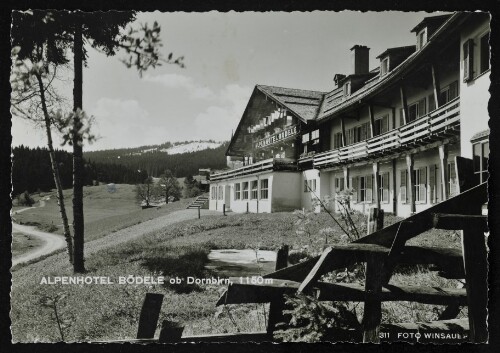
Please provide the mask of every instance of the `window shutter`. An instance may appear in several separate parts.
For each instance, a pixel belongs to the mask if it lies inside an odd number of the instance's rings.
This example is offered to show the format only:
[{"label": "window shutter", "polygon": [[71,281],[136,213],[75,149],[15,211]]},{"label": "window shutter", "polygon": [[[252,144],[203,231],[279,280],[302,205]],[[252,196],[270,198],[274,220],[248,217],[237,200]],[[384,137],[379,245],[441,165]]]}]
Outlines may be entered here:
[{"label": "window shutter", "polygon": [[430,203],[436,203],[436,198],[437,194],[436,189],[436,165],[430,165],[429,170],[429,179],[430,199]]},{"label": "window shutter", "polygon": [[419,169],[419,174],[420,174],[419,178],[420,182],[419,193],[420,191],[419,200],[425,203],[427,202],[427,188],[426,190],[427,182],[427,167],[424,167]]},{"label": "window shutter", "polygon": [[401,202],[403,203],[407,203],[407,171],[405,170],[401,170],[401,175],[400,190]]},{"label": "window shutter", "polygon": [[389,116],[387,115],[382,118],[382,127],[380,133],[384,133],[388,131],[390,129],[388,128]]},{"label": "window shutter", "polygon": [[388,172],[383,174],[382,181],[382,198],[387,204],[389,201],[389,174]]},{"label": "window shutter", "polygon": [[400,126],[403,126],[404,124],[404,113],[403,108],[400,108]]},{"label": "window shutter", "polygon": [[428,96],[428,111],[431,112],[436,109],[434,94],[432,94]]},{"label": "window shutter", "polygon": [[340,183],[339,187],[341,191],[345,189],[344,184],[344,179],[343,177],[339,179],[339,185]]},{"label": "window shutter", "polygon": [[418,116],[421,117],[425,115],[426,113],[426,98],[422,98],[418,103]]},{"label": "window shutter", "polygon": [[472,39],[470,39],[463,43],[463,57],[464,71],[464,75],[463,79],[465,83],[471,80],[473,76],[473,53],[474,43]]},{"label": "window shutter", "polygon": [[458,96],[458,85],[457,80],[449,85],[449,93],[448,91],[449,101],[450,101],[454,99]]},{"label": "window shutter", "polygon": [[358,178],[359,177],[354,177],[352,178],[351,179],[350,184],[353,190],[353,193],[352,198],[353,202],[358,202],[359,185]]},{"label": "window shutter", "polygon": [[373,189],[372,191],[373,185],[373,177],[370,175],[369,175],[365,177],[366,183],[366,201],[371,202],[372,202],[373,196]]},{"label": "window shutter", "polygon": [[489,32],[482,37],[481,36],[480,43],[480,73],[482,73],[487,70],[489,69],[490,65],[489,60],[490,62],[490,51],[489,42],[490,34]]},{"label": "window shutter", "polygon": [[457,183],[456,180],[456,175],[455,164],[454,162],[450,162],[449,165],[449,172],[450,184],[449,196],[455,196],[457,192],[456,187]]}]

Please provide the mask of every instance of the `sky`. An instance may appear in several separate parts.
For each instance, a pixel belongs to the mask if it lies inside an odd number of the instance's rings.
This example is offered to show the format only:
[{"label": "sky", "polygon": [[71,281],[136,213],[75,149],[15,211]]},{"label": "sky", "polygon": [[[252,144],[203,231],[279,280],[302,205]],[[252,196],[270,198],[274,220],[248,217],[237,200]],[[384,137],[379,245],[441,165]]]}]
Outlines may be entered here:
[{"label": "sky", "polygon": [[[111,58],[90,48],[88,63],[83,72],[83,110],[94,117],[93,133],[99,138],[92,144],[84,145],[84,151],[130,147],[188,140],[229,140],[241,117],[255,85],[260,84],[328,92],[334,88],[333,78],[336,73],[351,74],[351,47],[357,43],[370,47],[370,70],[378,65],[376,57],[387,48],[416,44],[415,34],[409,31],[426,16],[435,15],[422,12],[339,12],[319,11],[309,12],[221,13],[213,11],[205,13],[139,13],[135,24],[157,21],[161,25],[162,51],[166,57],[172,51],[175,57],[184,56],[185,69],[174,65],[165,65],[146,72],[141,78],[136,69],[127,69],[120,61],[122,52]],[[22,145],[33,147],[47,145],[43,130],[13,115],[12,122],[13,146]],[[71,101],[72,87],[70,70],[67,80],[59,84],[60,90]],[[59,145],[56,137],[56,147],[69,150]]]}]

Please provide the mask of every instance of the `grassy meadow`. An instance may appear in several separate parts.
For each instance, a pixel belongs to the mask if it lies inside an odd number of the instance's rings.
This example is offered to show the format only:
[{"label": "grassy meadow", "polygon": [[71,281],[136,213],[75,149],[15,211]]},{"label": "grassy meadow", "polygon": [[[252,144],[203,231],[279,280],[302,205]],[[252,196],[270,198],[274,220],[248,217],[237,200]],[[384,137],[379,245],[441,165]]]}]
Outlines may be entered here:
[{"label": "grassy meadow", "polygon": [[[85,241],[94,240],[117,230],[158,217],[165,215],[174,211],[186,208],[193,199],[183,199],[169,204],[142,210],[135,198],[135,186],[126,184],[116,184],[116,192],[109,193],[106,185],[84,187],[84,196],[83,201],[84,207]],[[35,207],[16,214],[17,210],[24,208],[16,206],[12,209],[13,217],[17,223],[36,226],[41,230],[63,235],[63,229],[55,191],[51,192],[32,195],[35,201],[35,206],[39,206],[42,199],[45,203],[45,207]],[[72,223],[72,189],[64,190],[64,200],[70,227]]]},{"label": "grassy meadow", "polygon": [[[71,269],[66,265],[51,269],[38,269],[35,264],[30,274],[18,277],[13,273],[12,309],[11,316],[14,341],[35,341],[52,342],[61,340],[61,334],[54,318],[53,307],[46,305],[47,300],[56,300],[65,341],[89,341],[134,338],[137,331],[138,318],[144,297],[147,292],[161,293],[165,295],[159,322],[165,319],[181,322],[185,326],[184,335],[238,332],[265,330],[269,306],[260,304],[214,306],[226,287],[222,285],[146,284],[39,285],[42,275],[72,275]],[[298,213],[275,213],[271,214],[235,214],[228,216],[206,216],[201,218],[177,223],[169,227],[134,240],[99,252],[86,258],[87,276],[106,276],[117,282],[118,276],[153,276],[205,278],[218,275],[205,268],[210,250],[215,249],[276,249],[282,244],[289,244],[291,252],[290,260],[295,262],[319,254],[326,242],[331,244],[342,241],[342,231],[326,213],[312,214],[304,221]],[[383,321],[390,322],[426,321],[436,319],[438,307],[414,303],[392,303],[383,303]],[[411,271],[405,270],[395,274],[390,283],[429,286],[456,286],[457,281],[441,279],[426,268],[422,267]],[[460,247],[460,240],[451,232],[433,231],[416,238],[411,242],[452,247]],[[362,304],[352,303],[356,315],[362,314]],[[386,215],[386,225],[398,221],[396,217]],[[364,216],[354,219],[363,229]]]}]

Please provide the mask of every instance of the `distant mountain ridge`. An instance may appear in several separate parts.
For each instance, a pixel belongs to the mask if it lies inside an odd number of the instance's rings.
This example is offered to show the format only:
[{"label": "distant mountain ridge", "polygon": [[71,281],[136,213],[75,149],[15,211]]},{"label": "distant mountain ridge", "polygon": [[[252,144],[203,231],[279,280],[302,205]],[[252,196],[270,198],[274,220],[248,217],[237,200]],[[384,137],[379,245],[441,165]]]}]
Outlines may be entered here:
[{"label": "distant mountain ridge", "polygon": [[107,155],[123,156],[128,155],[138,155],[146,153],[159,152],[163,152],[169,154],[174,154],[194,152],[209,149],[214,149],[219,147],[226,142],[217,142],[213,140],[198,140],[200,141],[192,140],[194,141],[171,142],[167,142],[160,144],[150,145],[146,145],[135,147],[108,149],[85,152],[87,155],[104,153]]}]

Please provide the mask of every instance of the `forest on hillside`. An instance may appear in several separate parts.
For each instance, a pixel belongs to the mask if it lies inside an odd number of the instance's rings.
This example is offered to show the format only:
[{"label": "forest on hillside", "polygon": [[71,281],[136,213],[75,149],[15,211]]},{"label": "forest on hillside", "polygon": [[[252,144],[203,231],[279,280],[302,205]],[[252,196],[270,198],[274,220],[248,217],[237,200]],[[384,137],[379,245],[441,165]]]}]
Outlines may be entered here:
[{"label": "forest on hillside", "polygon": [[[197,175],[200,168],[223,169],[226,165],[226,159],[224,153],[227,147],[227,143],[216,149],[210,149],[194,152],[169,155],[163,152],[155,151],[133,155],[122,154],[116,153],[127,149],[88,152],[84,154],[85,165],[84,180],[85,185],[92,185],[96,182],[134,184],[141,183],[149,176],[158,177],[167,169],[171,170],[175,177],[186,177],[190,175]],[[27,191],[31,193],[39,191],[49,191],[55,187],[48,150],[44,148],[30,148],[22,145],[13,148],[12,182],[14,196]],[[65,151],[56,150],[56,159],[59,165],[61,182],[64,189],[72,188],[72,154]],[[173,145],[165,142],[160,148],[166,148]],[[151,147],[157,148],[159,144]]]},{"label": "forest on hillside", "polygon": [[[145,170],[149,176],[158,177],[164,170],[169,169],[177,177],[185,177],[189,175],[197,175],[200,168],[222,169],[226,167],[226,160],[225,153],[228,143],[226,142],[217,148],[185,153],[173,154],[168,154],[159,150],[158,145],[152,146],[153,150],[148,152],[138,152],[142,150],[138,148],[130,149],[119,149],[96,151],[88,152],[84,153],[84,158],[89,162],[109,164],[126,166],[134,170]],[[143,147],[142,151],[147,149]]]}]

